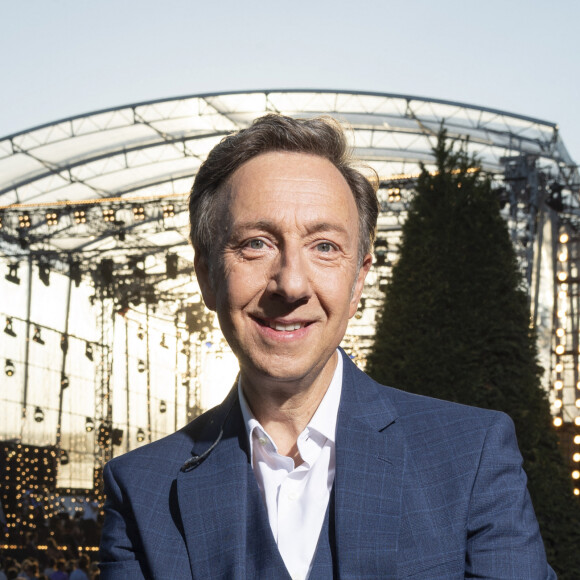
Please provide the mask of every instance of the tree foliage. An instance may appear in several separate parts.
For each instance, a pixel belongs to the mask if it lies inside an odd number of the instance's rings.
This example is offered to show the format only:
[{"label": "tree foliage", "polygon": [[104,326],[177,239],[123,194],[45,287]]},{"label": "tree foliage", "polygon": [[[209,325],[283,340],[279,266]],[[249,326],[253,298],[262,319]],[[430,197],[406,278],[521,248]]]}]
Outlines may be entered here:
[{"label": "tree foliage", "polygon": [[528,304],[512,243],[496,197],[489,182],[463,148],[456,150],[446,142],[445,132],[441,131],[434,153],[438,170],[433,176],[423,168],[402,234],[399,257],[386,290],[386,301],[378,319],[374,348],[368,359],[367,370],[377,381],[413,392],[461,403],[504,411],[514,420],[531,494],[550,562],[563,579],[580,578],[580,507],[571,492],[571,481],[554,432],[545,391],[541,388],[535,336],[530,328]]}]

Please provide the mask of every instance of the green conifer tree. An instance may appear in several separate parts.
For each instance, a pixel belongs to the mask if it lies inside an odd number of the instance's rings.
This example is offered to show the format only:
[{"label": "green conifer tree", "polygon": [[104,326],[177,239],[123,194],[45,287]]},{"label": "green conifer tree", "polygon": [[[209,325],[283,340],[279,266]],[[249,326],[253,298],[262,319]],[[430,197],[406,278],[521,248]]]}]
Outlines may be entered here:
[{"label": "green conifer tree", "polygon": [[445,131],[441,131],[435,151],[437,171],[433,176],[423,168],[402,234],[399,257],[386,290],[386,301],[378,318],[374,348],[367,361],[367,371],[379,382],[424,395],[506,412],[514,421],[532,498],[550,562],[562,579],[580,578],[580,507],[571,492],[571,479],[558,445],[545,392],[541,387],[535,336],[529,325],[529,308],[512,243],[496,197],[487,178],[474,168],[478,165],[462,148],[456,151],[446,143]]}]

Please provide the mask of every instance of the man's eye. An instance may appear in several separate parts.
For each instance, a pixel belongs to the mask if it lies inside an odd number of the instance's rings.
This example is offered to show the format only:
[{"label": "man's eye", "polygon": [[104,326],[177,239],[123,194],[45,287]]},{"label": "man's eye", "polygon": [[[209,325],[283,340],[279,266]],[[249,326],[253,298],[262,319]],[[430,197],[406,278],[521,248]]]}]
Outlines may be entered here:
[{"label": "man's eye", "polygon": [[263,249],[265,244],[262,240],[258,239],[253,239],[248,242],[247,245],[250,249],[257,250]]},{"label": "man's eye", "polygon": [[325,253],[331,252],[333,249],[333,245],[327,242],[321,242],[323,243],[319,243],[316,247],[318,251]]}]

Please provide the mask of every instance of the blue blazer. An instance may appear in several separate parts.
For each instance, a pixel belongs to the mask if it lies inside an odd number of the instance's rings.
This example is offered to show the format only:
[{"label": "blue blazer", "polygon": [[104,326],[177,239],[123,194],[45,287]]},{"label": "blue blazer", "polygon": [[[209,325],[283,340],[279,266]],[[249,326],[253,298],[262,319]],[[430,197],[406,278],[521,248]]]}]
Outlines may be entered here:
[{"label": "blue blazer", "polygon": [[[343,388],[337,424],[334,529],[335,537],[334,566],[336,578],[347,579],[398,579],[451,580],[467,578],[542,580],[557,578],[546,561],[543,545],[527,488],[513,425],[506,415],[419,396],[380,385],[359,370],[344,354]],[[249,485],[257,485],[247,474],[251,468],[244,425],[235,388],[223,402],[176,433],[110,461],[105,468],[106,513],[101,545],[101,578],[105,580],[160,579],[246,579],[249,558],[254,558],[257,549],[252,528],[248,523]],[[208,450],[217,437],[222,426],[224,436],[202,463],[186,462]]]}]

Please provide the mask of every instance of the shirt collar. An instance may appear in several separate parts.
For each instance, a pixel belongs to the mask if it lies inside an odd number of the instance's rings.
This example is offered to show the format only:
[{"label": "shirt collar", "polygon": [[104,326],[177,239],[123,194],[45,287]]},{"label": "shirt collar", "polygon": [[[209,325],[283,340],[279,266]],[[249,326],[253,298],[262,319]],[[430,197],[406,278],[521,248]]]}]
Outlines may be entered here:
[{"label": "shirt collar", "polygon": [[[332,379],[324,396],[313,416],[307,425],[306,429],[317,431],[333,443],[335,443],[337,418],[342,388],[343,374],[343,360],[340,352],[337,348],[338,361]],[[253,441],[252,432],[257,428],[266,435],[268,435],[259,422],[253,415],[244,396],[241,386],[241,375],[238,379],[238,396],[245,426],[250,448],[250,456],[253,456]]]}]

